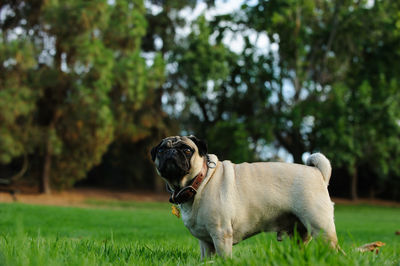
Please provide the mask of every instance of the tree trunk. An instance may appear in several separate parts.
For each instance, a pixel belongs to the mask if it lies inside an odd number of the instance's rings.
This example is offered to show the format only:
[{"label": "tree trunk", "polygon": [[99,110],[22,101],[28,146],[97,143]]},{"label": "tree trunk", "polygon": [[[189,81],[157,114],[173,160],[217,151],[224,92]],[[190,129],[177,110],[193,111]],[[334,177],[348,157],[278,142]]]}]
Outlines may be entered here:
[{"label": "tree trunk", "polygon": [[373,185],[371,185],[369,191],[369,198],[370,200],[374,200],[375,199],[376,191],[376,190]]},{"label": "tree trunk", "polygon": [[303,162],[302,157],[303,153],[299,151],[294,151],[293,153],[292,151],[292,155],[293,157],[294,163],[303,164],[305,163]]},{"label": "tree trunk", "polygon": [[157,193],[161,193],[166,191],[165,186],[165,182],[156,174],[155,184],[154,185],[154,189]]},{"label": "tree trunk", "polygon": [[49,134],[47,137],[46,146],[46,151],[44,159],[43,171],[42,176],[40,187],[40,192],[45,194],[49,194],[51,193],[50,184],[51,166],[52,162],[52,146]]},{"label": "tree trunk", "polygon": [[358,173],[357,168],[358,167],[354,166],[351,177],[351,187],[350,185],[351,191],[351,199],[354,201],[358,199],[357,189],[358,177]]},{"label": "tree trunk", "polygon": [[274,134],[280,145],[284,147],[293,157],[293,159],[294,163],[303,164],[302,156],[305,151],[305,146],[301,141],[301,136],[298,132],[298,134],[292,132],[288,132],[285,136],[280,133],[282,132],[275,132],[275,134]]}]

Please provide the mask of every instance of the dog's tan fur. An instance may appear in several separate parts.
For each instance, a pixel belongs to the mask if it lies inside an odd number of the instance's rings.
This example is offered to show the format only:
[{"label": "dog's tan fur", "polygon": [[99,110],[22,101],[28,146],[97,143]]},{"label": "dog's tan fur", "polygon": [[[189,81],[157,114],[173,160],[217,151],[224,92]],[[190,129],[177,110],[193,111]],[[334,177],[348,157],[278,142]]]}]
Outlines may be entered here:
[{"label": "dog's tan fur", "polygon": [[[235,164],[229,161],[219,161],[216,155],[209,154],[210,161],[217,163],[215,168],[210,168],[206,177],[200,186],[194,200],[180,205],[183,222],[193,235],[200,240],[201,254],[202,258],[209,256],[216,252],[219,256],[232,256],[232,245],[237,243],[246,238],[263,231],[277,231],[279,236],[297,222],[302,224],[312,236],[321,232],[333,247],[337,247],[337,239],[334,221],[334,209],[327,188],[331,172],[331,165],[326,157],[318,153],[310,156],[308,163],[315,166],[309,166],[297,164],[268,162]],[[181,180],[181,187],[198,174],[203,164],[204,157],[199,156],[196,145],[189,139],[182,136],[180,140],[197,150],[191,159],[191,172]]]}]

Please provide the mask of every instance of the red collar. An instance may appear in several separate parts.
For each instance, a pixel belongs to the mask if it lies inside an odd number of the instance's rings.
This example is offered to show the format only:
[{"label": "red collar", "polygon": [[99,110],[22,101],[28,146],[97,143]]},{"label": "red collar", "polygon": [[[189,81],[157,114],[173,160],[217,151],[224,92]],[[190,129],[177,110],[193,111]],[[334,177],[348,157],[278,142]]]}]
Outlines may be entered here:
[{"label": "red collar", "polygon": [[206,176],[208,171],[207,161],[205,158],[203,165],[203,166],[200,172],[193,180],[190,185],[183,188],[178,191],[175,191],[170,188],[168,184],[167,185],[167,189],[171,194],[169,201],[175,204],[179,204],[184,203],[192,199],[193,199],[196,194],[199,187]]}]

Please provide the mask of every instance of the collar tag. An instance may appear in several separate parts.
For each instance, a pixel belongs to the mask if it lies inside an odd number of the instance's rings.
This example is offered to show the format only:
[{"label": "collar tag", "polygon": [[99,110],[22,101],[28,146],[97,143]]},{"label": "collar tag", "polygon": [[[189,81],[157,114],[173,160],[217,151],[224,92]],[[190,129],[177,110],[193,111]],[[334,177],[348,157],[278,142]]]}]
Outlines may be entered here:
[{"label": "collar tag", "polygon": [[172,214],[176,216],[178,218],[180,218],[180,210],[174,205],[172,205],[171,207],[172,211],[171,209]]}]

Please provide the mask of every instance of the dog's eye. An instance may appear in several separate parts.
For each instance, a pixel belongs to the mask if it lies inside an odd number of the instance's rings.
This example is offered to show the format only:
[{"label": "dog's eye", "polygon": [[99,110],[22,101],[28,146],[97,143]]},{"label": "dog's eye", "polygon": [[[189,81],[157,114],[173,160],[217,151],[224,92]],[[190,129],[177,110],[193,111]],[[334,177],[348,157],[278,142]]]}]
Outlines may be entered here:
[{"label": "dog's eye", "polygon": [[159,148],[158,153],[163,153],[165,149],[160,149]]},{"label": "dog's eye", "polygon": [[192,152],[192,150],[188,148],[186,148],[185,150],[184,148],[184,153],[188,155],[190,155]]}]

